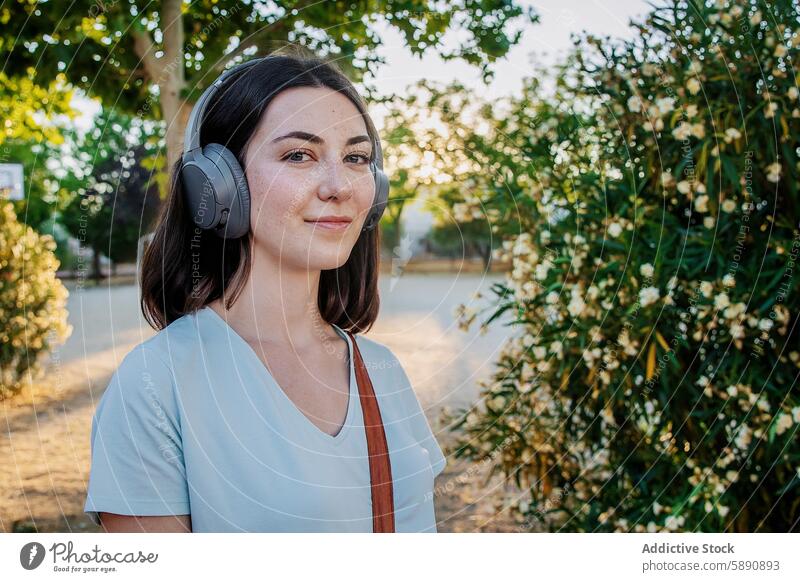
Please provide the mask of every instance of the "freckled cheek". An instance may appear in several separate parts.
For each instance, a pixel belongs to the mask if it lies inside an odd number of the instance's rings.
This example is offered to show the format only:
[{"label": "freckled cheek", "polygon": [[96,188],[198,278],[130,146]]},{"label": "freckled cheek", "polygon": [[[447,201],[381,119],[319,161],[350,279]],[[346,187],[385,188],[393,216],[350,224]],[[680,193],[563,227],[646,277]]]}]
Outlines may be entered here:
[{"label": "freckled cheek", "polygon": [[357,186],[358,212],[361,220],[365,220],[368,212],[372,205],[375,197],[375,188],[374,183],[371,177],[366,177],[358,182]]},{"label": "freckled cheek", "polygon": [[252,176],[248,173],[248,181],[251,197],[251,209],[256,215],[252,218],[260,223],[268,222],[273,224],[295,219],[302,214],[303,209],[313,188],[312,181],[305,177],[294,175],[288,172],[254,172]]}]

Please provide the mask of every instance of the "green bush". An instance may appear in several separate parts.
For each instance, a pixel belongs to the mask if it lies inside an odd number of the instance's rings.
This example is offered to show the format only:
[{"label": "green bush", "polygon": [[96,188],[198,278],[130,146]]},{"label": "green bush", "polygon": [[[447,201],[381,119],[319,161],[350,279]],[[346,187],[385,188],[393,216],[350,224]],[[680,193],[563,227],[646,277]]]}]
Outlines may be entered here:
[{"label": "green bush", "polygon": [[42,370],[40,355],[67,339],[73,329],[67,322],[66,302],[68,291],[55,275],[59,264],[54,254],[55,242],[51,235],[41,235],[29,227],[18,222],[12,203],[4,202],[0,207],[0,322],[2,326],[0,333],[0,365],[2,373],[0,380],[0,399],[17,392],[25,385],[25,381],[37,378]]},{"label": "green bush", "polygon": [[510,511],[526,525],[564,531],[796,531],[800,525],[800,397],[796,386],[800,367],[798,316],[800,309],[800,200],[799,193],[800,103],[792,63],[798,58],[798,11],[792,0],[777,0],[759,10],[757,3],[741,0],[724,2],[670,2],[655,8],[636,28],[629,42],[584,37],[556,77],[559,89],[549,99],[539,96],[534,81],[503,119],[487,118],[495,133],[487,143],[512,144],[516,155],[505,168],[518,178],[506,189],[510,196],[477,201],[500,216],[498,232],[506,239],[498,257],[514,264],[505,282],[494,286],[494,301],[483,309],[462,305],[458,313],[463,328],[488,311],[488,320],[511,313],[519,334],[507,343],[489,382],[482,383],[483,402],[448,419],[458,431],[456,455],[475,460],[492,457],[495,469],[519,487],[519,495],[507,503]]}]

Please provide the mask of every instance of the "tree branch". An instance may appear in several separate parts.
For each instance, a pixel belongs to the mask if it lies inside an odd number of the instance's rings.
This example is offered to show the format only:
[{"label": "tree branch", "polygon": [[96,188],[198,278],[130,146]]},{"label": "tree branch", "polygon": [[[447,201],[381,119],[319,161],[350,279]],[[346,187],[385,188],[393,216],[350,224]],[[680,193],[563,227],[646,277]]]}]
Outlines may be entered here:
[{"label": "tree branch", "polygon": [[142,31],[134,30],[132,32],[134,51],[143,63],[144,69],[151,81],[156,82],[161,77],[163,70],[163,65],[155,56],[156,49],[155,45],[147,29]]}]

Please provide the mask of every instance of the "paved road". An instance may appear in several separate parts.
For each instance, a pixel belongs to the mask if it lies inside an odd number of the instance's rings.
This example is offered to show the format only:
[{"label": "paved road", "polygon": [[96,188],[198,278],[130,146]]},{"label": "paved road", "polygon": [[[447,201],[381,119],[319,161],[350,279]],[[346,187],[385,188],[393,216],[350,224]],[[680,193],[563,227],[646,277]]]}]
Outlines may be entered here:
[{"label": "paved road", "polygon": [[[443,405],[464,406],[475,398],[477,378],[489,377],[496,354],[509,331],[498,324],[493,324],[488,333],[481,337],[476,324],[469,332],[460,331],[454,319],[453,310],[459,303],[468,301],[475,291],[487,293],[492,283],[501,280],[500,276],[485,277],[474,274],[449,274],[407,274],[394,278],[388,274],[382,275],[380,281],[381,311],[377,322],[366,336],[389,346],[400,359],[425,407],[437,408]],[[144,320],[139,309],[138,290],[134,285],[70,289],[69,320],[74,328],[73,334],[57,354],[65,364],[116,347],[124,352],[155,333]]]}]

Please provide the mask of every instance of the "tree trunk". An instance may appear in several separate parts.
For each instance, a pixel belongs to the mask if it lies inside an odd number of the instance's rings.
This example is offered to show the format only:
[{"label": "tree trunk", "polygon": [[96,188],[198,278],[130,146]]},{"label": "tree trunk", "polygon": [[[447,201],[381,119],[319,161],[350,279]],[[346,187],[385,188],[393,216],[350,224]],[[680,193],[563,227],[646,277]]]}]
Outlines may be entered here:
[{"label": "tree trunk", "polygon": [[135,53],[142,59],[144,68],[150,80],[159,86],[159,96],[163,119],[167,124],[166,136],[167,156],[167,172],[181,156],[183,147],[183,136],[192,106],[181,97],[181,92],[185,86],[185,66],[183,50],[184,34],[181,6],[181,0],[163,0],[161,16],[164,56],[160,59],[156,59],[155,54],[158,48],[147,30],[136,30],[132,32]]},{"label": "tree trunk", "polygon": [[100,261],[100,253],[98,249],[93,249],[93,269],[92,278],[99,281],[102,277],[102,271]]}]

